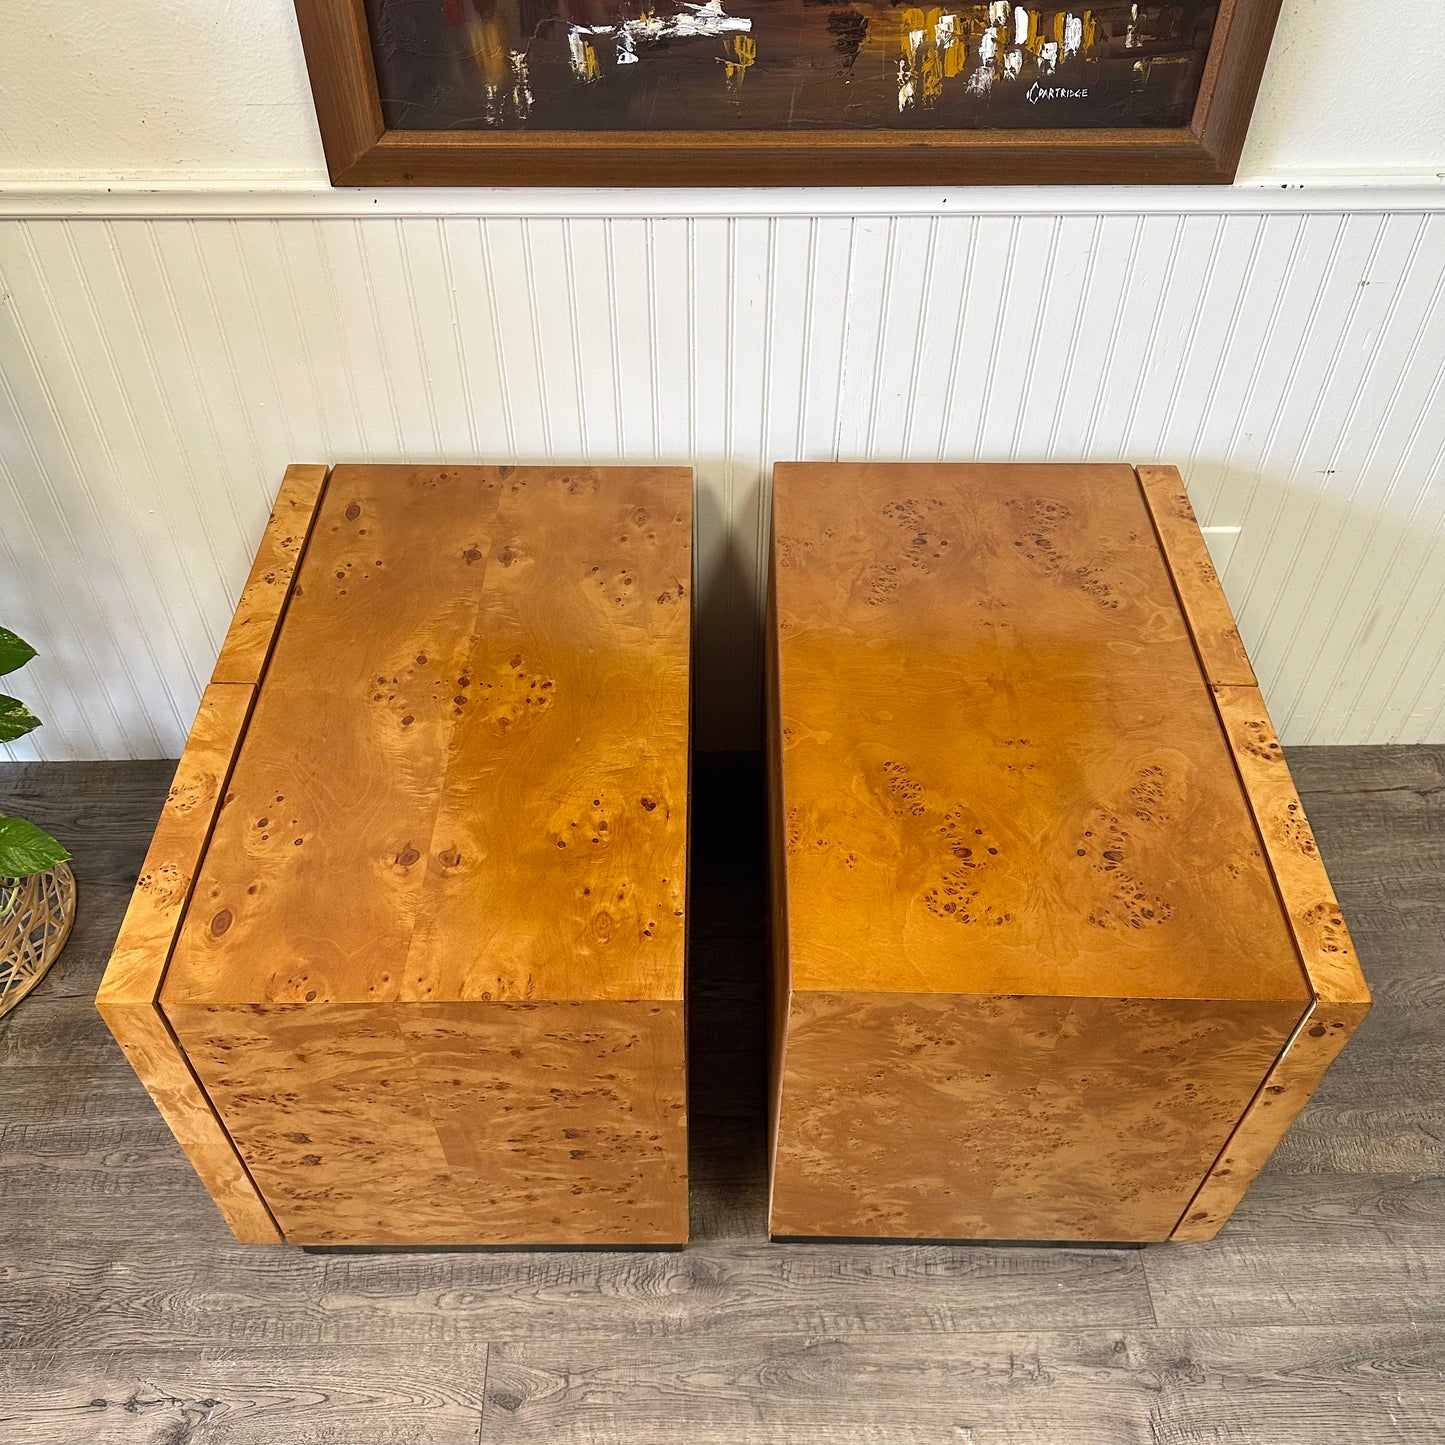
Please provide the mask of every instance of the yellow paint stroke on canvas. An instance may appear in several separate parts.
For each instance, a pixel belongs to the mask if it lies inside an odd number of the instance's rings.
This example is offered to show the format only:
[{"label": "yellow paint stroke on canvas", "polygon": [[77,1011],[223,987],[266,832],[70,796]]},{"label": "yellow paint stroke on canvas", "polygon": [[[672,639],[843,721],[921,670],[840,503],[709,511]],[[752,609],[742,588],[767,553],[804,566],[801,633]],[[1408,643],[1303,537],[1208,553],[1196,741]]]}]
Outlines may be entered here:
[{"label": "yellow paint stroke on canvas", "polygon": [[923,94],[924,105],[930,104],[943,94],[944,67],[938,49],[931,46],[924,55],[922,66]]},{"label": "yellow paint stroke on canvas", "polygon": [[995,81],[1026,82],[1040,75],[1052,75],[1065,60],[1090,58],[1098,27],[1092,10],[1030,8],[1003,0],[991,0],[954,10],[909,6],[896,12],[901,56],[897,63],[899,111],[905,111],[920,102],[929,106],[944,94],[946,82],[956,81],[971,94],[986,96]]},{"label": "yellow paint stroke on canvas", "polygon": [[724,42],[724,49],[731,52],[731,58],[724,59],[726,84],[730,91],[736,92],[741,89],[746,72],[756,61],[756,41],[749,35],[737,35]]},{"label": "yellow paint stroke on canvas", "polygon": [[924,12],[915,6],[902,10],[900,17],[902,47],[905,56],[910,63],[915,59],[916,52],[922,42],[925,22]]},{"label": "yellow paint stroke on canvas", "polygon": [[466,38],[475,63],[484,83],[489,87],[501,86],[508,79],[507,60],[508,49],[502,26],[494,19],[484,20],[470,17],[466,23]]},{"label": "yellow paint stroke on canvas", "polygon": [[1022,48],[1036,56],[1045,42],[1040,24],[1040,12],[1036,10],[1029,10],[1025,13],[1026,19],[1026,27],[1022,41]]}]

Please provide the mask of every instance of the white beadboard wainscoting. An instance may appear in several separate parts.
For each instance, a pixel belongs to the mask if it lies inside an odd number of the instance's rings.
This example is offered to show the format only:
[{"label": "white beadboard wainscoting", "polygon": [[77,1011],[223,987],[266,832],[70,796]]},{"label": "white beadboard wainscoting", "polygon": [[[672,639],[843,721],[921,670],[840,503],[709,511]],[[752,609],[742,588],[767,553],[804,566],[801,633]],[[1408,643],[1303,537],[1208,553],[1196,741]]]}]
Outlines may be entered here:
[{"label": "white beadboard wainscoting", "polygon": [[44,656],[10,681],[48,724],[0,757],[78,758],[177,755],[285,464],[290,461],[689,462],[698,472],[698,739],[704,747],[752,745],[757,737],[760,614],[768,473],[775,459],[1118,459],[1178,463],[1204,524],[1237,528],[1223,579],[1287,743],[1445,741],[1445,216],[1426,208],[1334,210],[1232,192],[1217,211],[1038,211],[845,215],[393,215],[91,216],[0,220],[0,619],[40,646]]}]

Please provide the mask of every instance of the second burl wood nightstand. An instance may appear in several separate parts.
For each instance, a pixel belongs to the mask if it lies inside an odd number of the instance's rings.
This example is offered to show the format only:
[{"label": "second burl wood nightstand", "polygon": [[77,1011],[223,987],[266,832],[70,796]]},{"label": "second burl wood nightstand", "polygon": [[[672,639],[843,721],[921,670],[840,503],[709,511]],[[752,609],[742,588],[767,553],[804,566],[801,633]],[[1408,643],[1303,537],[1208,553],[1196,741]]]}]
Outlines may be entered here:
[{"label": "second burl wood nightstand", "polygon": [[774,1236],[1132,1242],[1208,1238],[1219,1228],[1367,1009],[1370,998],[1250,667],[1174,469],[1126,466],[785,464],[775,470],[770,668],[775,944],[771,1229]]}]

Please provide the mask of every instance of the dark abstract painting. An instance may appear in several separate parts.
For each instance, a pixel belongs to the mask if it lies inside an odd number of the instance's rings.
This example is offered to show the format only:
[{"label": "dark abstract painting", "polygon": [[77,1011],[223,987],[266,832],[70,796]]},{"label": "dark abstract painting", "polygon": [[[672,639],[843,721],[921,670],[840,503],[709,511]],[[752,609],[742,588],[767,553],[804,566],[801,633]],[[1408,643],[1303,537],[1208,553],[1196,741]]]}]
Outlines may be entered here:
[{"label": "dark abstract painting", "polygon": [[385,126],[395,130],[567,131],[1044,129],[1180,127],[1190,122],[1219,8],[1218,0],[1099,5],[1089,9],[1032,8],[1001,1],[926,8],[877,0],[590,0],[366,0]]}]

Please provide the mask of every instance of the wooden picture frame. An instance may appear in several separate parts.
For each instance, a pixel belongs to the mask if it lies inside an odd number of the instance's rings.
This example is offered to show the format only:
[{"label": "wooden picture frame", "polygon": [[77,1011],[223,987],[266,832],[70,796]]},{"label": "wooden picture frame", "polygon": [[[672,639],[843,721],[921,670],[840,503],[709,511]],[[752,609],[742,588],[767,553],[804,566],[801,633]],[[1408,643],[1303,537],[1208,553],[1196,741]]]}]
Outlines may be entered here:
[{"label": "wooden picture frame", "polygon": [[332,185],[336,186],[734,186],[1228,183],[1233,180],[1282,0],[1220,0],[1190,123],[1176,128],[744,130],[429,130],[388,128],[384,120],[364,0],[294,0]]}]

